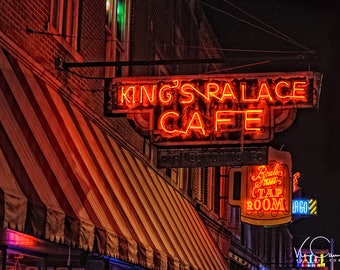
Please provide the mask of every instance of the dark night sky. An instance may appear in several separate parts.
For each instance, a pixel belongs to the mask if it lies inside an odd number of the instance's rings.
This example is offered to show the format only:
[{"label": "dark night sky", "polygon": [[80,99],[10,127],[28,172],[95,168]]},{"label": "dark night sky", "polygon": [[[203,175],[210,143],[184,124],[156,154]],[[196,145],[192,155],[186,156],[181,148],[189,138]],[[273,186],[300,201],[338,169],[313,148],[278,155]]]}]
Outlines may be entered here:
[{"label": "dark night sky", "polygon": [[[299,245],[308,237],[324,236],[335,240],[335,249],[333,254],[340,254],[340,138],[339,134],[340,122],[340,49],[340,5],[339,1],[273,0],[247,0],[235,1],[228,1],[233,4],[288,36],[302,45],[316,51],[315,55],[302,60],[293,59],[274,61],[270,64],[256,66],[246,70],[238,70],[234,72],[265,72],[276,71],[281,72],[307,70],[317,71],[323,73],[323,79],[319,109],[299,110],[295,121],[291,127],[283,133],[277,134],[271,145],[278,149],[284,144],[283,150],[288,151],[292,154],[293,164],[293,173],[301,172],[300,185],[303,196],[318,199],[318,216],[300,219],[291,224],[290,228],[295,240],[294,246]],[[253,50],[304,50],[299,47],[230,17],[226,12],[260,26],[260,24],[222,0],[202,0],[202,5],[205,9],[215,32],[219,38],[223,48],[231,48]],[[232,60],[231,64],[234,66],[266,60],[270,60],[279,55],[273,54],[249,54],[227,51],[229,59],[241,59],[246,56],[248,61],[239,62]],[[220,11],[215,10],[205,4],[218,7]],[[254,56],[259,58],[254,60]]]}]

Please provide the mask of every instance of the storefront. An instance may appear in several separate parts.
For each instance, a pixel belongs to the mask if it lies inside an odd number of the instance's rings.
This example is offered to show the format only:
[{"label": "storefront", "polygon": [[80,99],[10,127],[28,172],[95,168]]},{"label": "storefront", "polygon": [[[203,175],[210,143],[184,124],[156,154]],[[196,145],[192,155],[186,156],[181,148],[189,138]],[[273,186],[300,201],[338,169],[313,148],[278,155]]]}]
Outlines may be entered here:
[{"label": "storefront", "polygon": [[225,259],[192,204],[166,182],[164,178],[140,155],[109,130],[105,124],[105,119],[99,117],[95,118],[89,109],[82,102],[60,90],[57,84],[43,68],[29,59],[23,59],[19,53],[3,47],[0,51],[0,167],[1,174],[0,189],[0,249],[2,269],[86,269],[108,269],[127,269],[130,264],[138,267],[152,269],[229,269]]}]

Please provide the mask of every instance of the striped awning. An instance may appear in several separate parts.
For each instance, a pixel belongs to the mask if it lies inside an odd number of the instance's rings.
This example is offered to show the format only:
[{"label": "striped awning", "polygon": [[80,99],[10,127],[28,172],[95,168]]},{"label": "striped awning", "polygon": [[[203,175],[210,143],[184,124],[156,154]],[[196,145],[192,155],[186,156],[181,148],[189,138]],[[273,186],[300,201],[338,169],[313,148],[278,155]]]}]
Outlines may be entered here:
[{"label": "striped awning", "polygon": [[152,269],[228,269],[225,259],[192,204],[173,188],[150,166],[146,162],[123,146],[113,137],[83,113],[77,106],[61,96],[55,89],[5,50],[1,48],[0,53],[0,170],[1,174],[0,189],[0,227],[12,229],[57,243],[67,244],[77,248],[93,251]]}]

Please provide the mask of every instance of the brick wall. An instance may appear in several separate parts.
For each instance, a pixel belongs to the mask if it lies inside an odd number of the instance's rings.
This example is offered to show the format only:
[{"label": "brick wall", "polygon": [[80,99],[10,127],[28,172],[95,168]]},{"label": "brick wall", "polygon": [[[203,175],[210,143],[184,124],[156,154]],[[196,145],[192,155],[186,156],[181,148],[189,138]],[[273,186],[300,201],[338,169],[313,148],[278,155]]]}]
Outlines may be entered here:
[{"label": "brick wall", "polygon": [[[58,81],[62,82],[64,90],[68,96],[73,97],[81,101],[91,110],[100,117],[103,117],[103,107],[104,95],[103,90],[104,84],[104,80],[100,79],[86,79],[83,77],[93,77],[104,78],[104,67],[88,68],[72,68],[70,72],[62,70],[57,70],[54,64],[55,59],[59,58],[66,62],[101,61],[105,61],[105,32],[106,0],[100,0],[95,1],[89,0],[84,0],[80,1],[79,32],[80,37],[78,50],[71,50],[64,46],[63,38],[53,35],[49,26],[50,6],[50,0],[27,0],[23,1],[15,0],[0,0],[0,32],[8,39],[15,43],[27,56],[32,58],[42,66],[47,72],[52,74]],[[138,148],[142,149],[142,139],[139,137],[134,138],[132,129],[125,119],[112,119],[106,118],[112,125],[113,129],[123,136],[130,137],[132,142],[136,144]]]},{"label": "brick wall", "polygon": [[[198,48],[200,45],[199,35],[200,30],[196,16],[193,12],[193,8],[189,6],[190,1],[162,1],[150,0],[148,1],[136,1],[133,7],[132,14],[133,19],[131,44],[136,45],[131,47],[131,54],[130,56],[132,60],[154,60],[156,55],[162,59],[193,59],[198,58],[200,52]],[[198,65],[174,65],[166,67],[169,74],[194,74],[200,71]],[[132,75],[155,75],[155,67],[136,67],[132,69]]]},{"label": "brick wall", "polygon": [[[57,76],[73,94],[81,96],[87,104],[94,103],[94,108],[99,109],[102,103],[102,95],[94,94],[88,90],[99,89],[103,86],[102,80],[85,80],[66,72],[60,71],[56,71],[54,64],[54,58],[60,58],[69,61],[104,61],[105,57],[105,0],[99,1],[84,0],[81,9],[80,48],[78,52],[75,51],[71,52],[65,49],[62,43],[60,42],[61,38],[49,34],[48,26],[50,7],[50,0],[29,0],[25,1],[9,0],[1,0],[0,30],[30,56],[43,66],[47,71]],[[101,77],[103,76],[103,68],[99,69],[85,69],[73,70],[83,75]]]},{"label": "brick wall", "polygon": [[[105,61],[105,34],[106,0],[95,1],[89,0],[80,0],[79,39],[78,51],[66,49],[62,36],[51,35],[51,29],[49,25],[50,9],[50,0],[0,0],[0,31],[43,67],[49,73],[55,76],[64,86],[64,90],[70,96],[82,101],[88,108],[101,117],[103,117],[104,87],[104,80],[95,78],[104,78],[104,67],[88,68],[71,68],[70,71],[57,70],[54,64],[55,59],[59,58],[67,62],[98,61]],[[201,45],[202,29],[195,11],[195,7],[191,6],[195,2],[178,0],[170,1],[161,1],[151,0],[145,1],[139,0],[132,3],[130,53],[130,60],[154,60],[156,55],[161,59],[190,59],[197,58],[202,54],[198,49]],[[141,150],[144,142],[141,137],[136,135],[125,119],[117,119],[105,118],[119,134],[123,134],[127,139],[135,144]],[[168,74],[183,74],[198,73],[202,69],[197,65],[173,65],[166,68]],[[153,66],[131,68],[130,75],[159,75]],[[90,77],[93,79],[87,79],[83,77]]]}]

